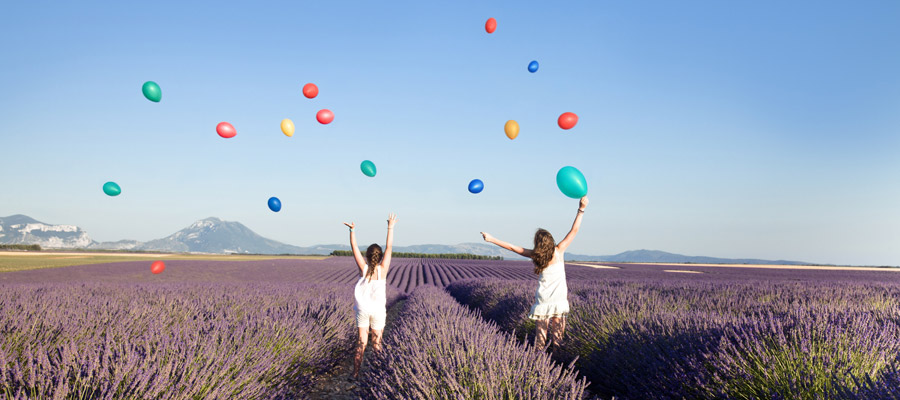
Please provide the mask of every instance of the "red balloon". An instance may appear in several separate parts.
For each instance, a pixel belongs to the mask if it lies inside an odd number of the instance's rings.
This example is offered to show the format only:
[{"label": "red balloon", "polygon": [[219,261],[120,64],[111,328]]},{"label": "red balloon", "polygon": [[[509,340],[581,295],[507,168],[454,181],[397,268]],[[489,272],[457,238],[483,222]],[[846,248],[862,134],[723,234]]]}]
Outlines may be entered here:
[{"label": "red balloon", "polygon": [[224,138],[231,138],[236,135],[236,131],[234,127],[230,123],[226,122],[221,122],[216,126],[216,131],[218,135]]},{"label": "red balloon", "polygon": [[559,116],[558,121],[558,125],[563,129],[567,130],[572,128],[576,125],[578,120],[578,116],[574,113],[570,112],[565,112]]},{"label": "red balloon", "polygon": [[163,261],[154,261],[151,265],[151,272],[154,274],[158,274],[163,272],[165,268],[165,265]]},{"label": "red balloon", "polygon": [[485,26],[485,28],[486,32],[490,34],[494,32],[497,26],[497,22],[494,18],[490,18],[486,21]]},{"label": "red balloon", "polygon": [[311,83],[306,83],[308,84],[304,85],[302,91],[304,96],[311,99],[316,97],[318,94],[318,88],[315,84]]},{"label": "red balloon", "polygon": [[328,124],[332,122],[334,118],[334,116],[333,112],[327,109],[322,109],[317,112],[316,117],[317,121],[322,124]]}]

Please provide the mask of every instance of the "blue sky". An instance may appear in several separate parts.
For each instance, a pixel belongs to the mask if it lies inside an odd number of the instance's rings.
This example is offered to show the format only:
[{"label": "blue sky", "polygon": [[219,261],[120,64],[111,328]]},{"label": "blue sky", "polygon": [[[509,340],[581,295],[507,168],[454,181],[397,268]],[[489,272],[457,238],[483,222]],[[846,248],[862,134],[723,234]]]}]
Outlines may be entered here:
[{"label": "blue sky", "polygon": [[[90,4],[22,2],[5,6],[0,32],[0,141],[5,169],[0,215],[25,214],[47,223],[80,225],[97,241],[162,238],[205,216],[240,221],[263,236],[299,246],[347,241],[342,221],[356,221],[362,242],[382,241],[387,213],[398,212],[397,244],[480,242],[480,231],[527,246],[537,226],[547,228],[559,239],[568,231],[577,203],[556,189],[555,173],[566,164],[579,168],[588,180],[591,203],[582,230],[569,252],[585,254],[613,254],[630,249],[656,249],[692,255],[768,258],[844,264],[900,265],[900,23],[900,3],[890,1],[852,2],[702,1],[663,2],[269,2],[264,4],[156,2],[142,6],[111,2]],[[141,85],[149,79],[162,86],[162,102],[153,104],[141,95]],[[565,132],[556,126],[556,117],[567,110],[579,114],[578,126]],[[214,126],[223,120],[235,125],[238,135],[230,140],[217,137]],[[519,137],[510,142],[502,128],[509,118],[521,124]],[[105,181],[117,181],[124,193],[107,198],[100,189]],[[336,113],[333,124],[319,125],[314,114],[324,107]],[[366,158],[375,162],[379,174],[369,179],[358,168]],[[300,89],[308,81],[319,85],[319,97],[306,100]],[[292,118],[297,132],[289,139],[279,129],[281,119]],[[486,189],[476,196],[466,191],[469,180],[483,179]],[[283,210],[274,214],[265,205],[271,195],[281,198]],[[499,21],[493,35],[483,30],[489,16]],[[538,73],[527,72],[530,60],[540,61]]]}]

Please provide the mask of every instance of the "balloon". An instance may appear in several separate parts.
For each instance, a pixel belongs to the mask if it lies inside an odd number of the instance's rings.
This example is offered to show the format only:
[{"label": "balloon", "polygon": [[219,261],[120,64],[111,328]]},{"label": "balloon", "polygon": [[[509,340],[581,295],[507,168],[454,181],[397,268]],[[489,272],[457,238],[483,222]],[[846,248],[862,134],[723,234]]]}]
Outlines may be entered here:
[{"label": "balloon", "polygon": [[556,179],[558,187],[562,193],[571,198],[579,199],[587,194],[588,190],[586,180],[583,174],[577,169],[571,166],[565,166],[558,171]]},{"label": "balloon", "polygon": [[103,189],[104,193],[110,196],[117,196],[121,193],[121,189],[117,183],[109,181],[111,182],[107,182],[103,185]]},{"label": "balloon", "polygon": [[559,116],[558,121],[558,125],[563,129],[567,130],[573,128],[576,124],[578,120],[578,116],[574,113],[570,112],[565,112]]},{"label": "balloon", "polygon": [[479,193],[484,189],[484,185],[482,181],[478,179],[474,179],[469,183],[468,188],[469,192],[475,194]]},{"label": "balloon", "polygon": [[365,160],[361,163],[360,167],[361,171],[367,176],[370,177],[374,177],[376,174],[376,168],[375,164],[371,161],[367,160]]},{"label": "balloon", "polygon": [[281,129],[284,134],[289,137],[292,137],[294,133],[295,129],[293,122],[289,119],[283,119],[281,123]]},{"label": "balloon", "polygon": [[224,138],[231,138],[236,135],[236,131],[234,127],[230,123],[226,122],[221,122],[216,126],[216,131],[218,135]]},{"label": "balloon", "polygon": [[497,26],[497,22],[494,18],[490,18],[486,21],[485,26],[485,28],[486,32],[490,34],[494,32]]},{"label": "balloon", "polygon": [[539,67],[539,63],[536,61],[531,61],[528,65],[528,71],[532,73],[538,72],[537,71]]},{"label": "balloon", "polygon": [[519,133],[519,127],[518,123],[514,120],[510,120],[505,123],[504,130],[508,138],[511,140],[515,139]]},{"label": "balloon", "polygon": [[151,265],[151,272],[154,274],[159,274],[163,272],[165,268],[165,265],[163,261],[154,261]]},{"label": "balloon", "polygon": [[328,124],[332,122],[334,118],[334,116],[333,112],[327,109],[322,109],[317,112],[316,117],[317,121],[322,124]]},{"label": "balloon", "polygon": [[143,95],[149,100],[155,102],[159,102],[161,99],[161,90],[157,83],[152,81],[148,81],[143,84],[142,89]]},{"label": "balloon", "polygon": [[307,83],[307,84],[303,86],[302,92],[304,96],[311,99],[316,97],[318,94],[318,88],[315,84],[311,83]]},{"label": "balloon", "polygon": [[274,212],[278,212],[280,211],[282,206],[280,200],[276,197],[270,197],[268,201],[268,207]]}]

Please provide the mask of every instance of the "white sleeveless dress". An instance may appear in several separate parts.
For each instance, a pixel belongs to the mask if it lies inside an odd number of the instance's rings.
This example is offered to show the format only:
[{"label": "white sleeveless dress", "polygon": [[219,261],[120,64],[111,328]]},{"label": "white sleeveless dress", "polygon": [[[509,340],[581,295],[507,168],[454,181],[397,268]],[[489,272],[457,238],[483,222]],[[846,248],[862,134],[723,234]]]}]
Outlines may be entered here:
[{"label": "white sleeveless dress", "polygon": [[[354,293],[356,302],[355,307],[355,311],[367,314],[377,315],[386,313],[386,279],[374,279],[380,276],[381,270],[381,265],[377,265],[373,274],[373,279],[366,279],[365,274],[359,279],[355,286]],[[368,264],[365,271],[368,272]]]},{"label": "white sleeveless dress", "polygon": [[549,265],[542,272],[539,277],[539,284],[536,292],[535,301],[528,316],[530,319],[539,320],[566,315],[569,311],[569,304],[567,298],[567,287],[563,255],[561,252],[557,257],[559,261]]}]

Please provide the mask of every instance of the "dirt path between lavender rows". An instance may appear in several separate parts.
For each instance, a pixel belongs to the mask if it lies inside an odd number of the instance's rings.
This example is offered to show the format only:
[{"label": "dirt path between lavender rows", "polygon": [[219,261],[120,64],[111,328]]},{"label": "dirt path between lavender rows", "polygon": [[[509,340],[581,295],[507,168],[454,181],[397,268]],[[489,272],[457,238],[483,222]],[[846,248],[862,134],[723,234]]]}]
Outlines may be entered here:
[{"label": "dirt path between lavender rows", "polygon": [[[332,399],[343,400],[355,400],[364,397],[358,383],[351,379],[353,368],[355,351],[350,350],[346,358],[336,367],[322,376],[315,384],[309,393],[309,399],[320,400]],[[385,328],[382,341],[390,334],[398,315],[407,300],[400,300],[390,307],[387,311]],[[365,352],[360,375],[368,368],[368,361],[372,356],[371,336]]]}]

